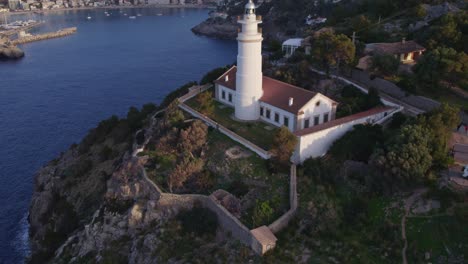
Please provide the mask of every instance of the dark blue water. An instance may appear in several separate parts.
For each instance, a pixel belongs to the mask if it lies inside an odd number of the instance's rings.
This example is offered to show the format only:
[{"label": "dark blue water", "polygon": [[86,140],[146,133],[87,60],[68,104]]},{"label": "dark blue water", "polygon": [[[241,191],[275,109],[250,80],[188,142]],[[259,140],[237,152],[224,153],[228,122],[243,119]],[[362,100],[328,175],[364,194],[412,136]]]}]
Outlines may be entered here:
[{"label": "dark blue water", "polygon": [[[40,15],[25,15],[17,17],[45,20],[46,24],[36,31],[50,31],[65,27],[78,26],[78,33],[69,37],[22,45],[27,57],[17,62],[0,62],[0,263],[20,263],[28,252],[27,241],[27,212],[33,187],[33,176],[40,167],[79,140],[101,120],[113,114],[124,115],[130,106],[140,106],[148,102],[160,102],[170,91],[191,80],[199,80],[207,70],[234,62],[237,43],[210,39],[193,35],[190,28],[206,18],[209,10],[185,9],[122,9],[129,15],[143,14],[133,21],[116,10],[111,10],[112,16],[106,17],[103,10],[87,11],[73,11]],[[93,18],[89,21],[85,18],[89,15]]]}]

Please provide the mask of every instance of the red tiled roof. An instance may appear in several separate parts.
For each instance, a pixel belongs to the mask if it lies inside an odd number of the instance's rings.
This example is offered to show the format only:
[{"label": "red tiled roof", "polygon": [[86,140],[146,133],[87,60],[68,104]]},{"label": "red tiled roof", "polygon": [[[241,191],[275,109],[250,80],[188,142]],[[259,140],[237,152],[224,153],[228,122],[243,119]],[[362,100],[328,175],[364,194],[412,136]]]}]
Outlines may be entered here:
[{"label": "red tiled roof", "polygon": [[293,133],[297,136],[302,136],[310,134],[330,128],[344,124],[349,122],[370,116],[387,111],[393,110],[395,108],[391,107],[385,107],[378,107],[362,112],[352,115],[333,120],[328,122],[324,123],[308,128],[297,131]]},{"label": "red tiled roof", "polygon": [[368,44],[366,48],[370,51],[373,52],[381,54],[401,54],[420,51],[424,51],[426,49],[425,48],[414,41],[404,41],[406,42],[401,41],[403,42],[387,43],[374,43]]},{"label": "red tiled roof", "polygon": [[[269,77],[263,76],[263,95],[259,100],[273,106],[294,114],[298,114],[299,110],[313,98],[317,93],[310,91],[304,89]],[[236,73],[237,69],[235,65],[214,82],[221,85],[233,90],[236,90]],[[289,98],[293,97],[293,105],[289,107]],[[228,82],[224,81],[226,76],[228,76]]]}]

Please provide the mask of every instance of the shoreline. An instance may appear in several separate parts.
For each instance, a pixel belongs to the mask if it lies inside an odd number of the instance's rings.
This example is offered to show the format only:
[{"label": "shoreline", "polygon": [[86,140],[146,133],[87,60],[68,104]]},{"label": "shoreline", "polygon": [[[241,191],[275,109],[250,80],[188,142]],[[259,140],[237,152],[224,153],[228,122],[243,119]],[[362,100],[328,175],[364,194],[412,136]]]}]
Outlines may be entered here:
[{"label": "shoreline", "polygon": [[143,5],[121,6],[110,6],[88,7],[61,8],[42,10],[35,10],[19,11],[9,12],[8,14],[9,16],[16,15],[21,15],[33,13],[36,14],[45,14],[50,13],[67,11],[82,10],[101,10],[111,9],[113,10],[118,9],[122,9],[153,8],[178,8],[201,9],[215,9],[215,6],[205,5],[195,5],[191,4],[183,5],[177,5],[153,4],[151,5]]}]

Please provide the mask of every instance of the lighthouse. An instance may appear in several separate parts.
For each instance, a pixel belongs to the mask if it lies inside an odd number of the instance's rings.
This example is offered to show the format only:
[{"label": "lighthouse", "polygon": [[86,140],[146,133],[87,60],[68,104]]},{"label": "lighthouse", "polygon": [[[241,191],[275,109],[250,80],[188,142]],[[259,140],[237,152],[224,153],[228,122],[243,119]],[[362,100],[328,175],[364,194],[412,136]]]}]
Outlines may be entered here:
[{"label": "lighthouse", "polygon": [[235,117],[241,120],[257,120],[260,116],[259,100],[263,95],[262,82],[263,77],[262,70],[262,61],[261,48],[263,39],[258,27],[261,22],[257,17],[255,13],[255,4],[250,0],[245,7],[245,12],[242,19],[237,22],[242,26],[237,38],[238,42],[237,71],[236,76],[235,116]]}]

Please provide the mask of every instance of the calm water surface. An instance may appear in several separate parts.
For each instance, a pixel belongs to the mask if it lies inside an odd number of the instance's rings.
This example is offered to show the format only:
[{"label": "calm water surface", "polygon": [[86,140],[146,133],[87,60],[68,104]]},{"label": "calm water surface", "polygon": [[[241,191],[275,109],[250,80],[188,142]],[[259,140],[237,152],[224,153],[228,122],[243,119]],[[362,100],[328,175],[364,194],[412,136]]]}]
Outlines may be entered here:
[{"label": "calm water surface", "polygon": [[[27,57],[17,62],[0,62],[0,263],[21,263],[28,252],[27,239],[27,212],[33,187],[33,176],[40,167],[79,140],[101,120],[113,114],[124,115],[130,106],[140,106],[148,102],[160,102],[170,91],[191,80],[199,80],[204,73],[213,68],[234,62],[236,53],[236,43],[195,36],[189,29],[206,18],[209,10],[197,9],[122,9],[122,13],[117,10],[109,10],[113,15],[106,17],[103,10],[93,10],[67,11],[42,15],[17,15],[17,19],[33,19],[46,21],[36,32],[52,31],[65,27],[78,26],[78,33],[69,37],[22,45]],[[132,15],[143,14],[133,21],[123,14]]]}]

